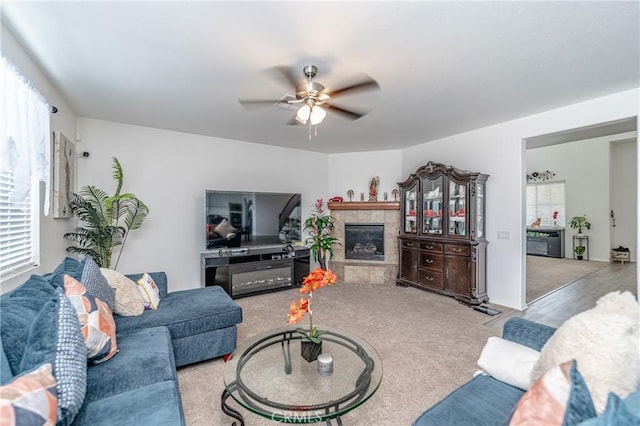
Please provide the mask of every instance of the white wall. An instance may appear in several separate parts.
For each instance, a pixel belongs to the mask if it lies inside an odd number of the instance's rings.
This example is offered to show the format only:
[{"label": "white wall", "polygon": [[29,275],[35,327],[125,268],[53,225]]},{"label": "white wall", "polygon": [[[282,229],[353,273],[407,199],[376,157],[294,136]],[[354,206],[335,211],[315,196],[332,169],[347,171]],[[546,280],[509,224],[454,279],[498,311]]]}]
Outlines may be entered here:
[{"label": "white wall", "polygon": [[[586,215],[592,226],[591,230],[582,230],[589,238],[589,260],[609,261],[609,251],[612,246],[610,242],[610,190],[611,186],[610,177],[610,141],[620,138],[616,136],[606,136],[597,138],[532,149],[527,150],[527,172],[549,170],[556,173],[554,180],[565,181],[566,207],[567,224],[565,234],[565,255],[568,259],[573,257],[573,245],[572,236],[578,232],[570,228],[567,223],[571,217]],[[635,181],[627,181],[627,185],[622,192],[636,191]]]},{"label": "white wall", "polygon": [[125,273],[149,271],[167,271],[171,291],[200,287],[200,254],[204,251],[205,239],[204,195],[206,190],[293,192],[302,194],[303,217],[308,215],[314,200],[327,194],[328,155],[250,143],[169,131],[79,117],[78,128],[82,136],[81,150],[90,151],[91,157],[78,162],[79,185],[93,184],[112,194],[114,185],[111,175],[111,157],[118,157],[124,171],[124,191],[133,192],[150,207],[150,213],[142,227],[131,233],[117,269]]},{"label": "white wall", "polygon": [[[518,309],[526,308],[524,285],[525,273],[524,263],[525,251],[525,239],[522,230],[525,226],[524,189],[526,183],[525,138],[626,118],[638,116],[640,89],[634,89],[480,129],[426,143],[404,150],[402,156],[402,174],[408,174],[429,160],[450,164],[457,167],[490,174],[487,184],[487,237],[489,241],[487,259],[487,287],[491,302]],[[497,239],[498,231],[510,232],[510,240]]]},{"label": "white wall", "polygon": [[391,190],[398,188],[397,183],[405,178],[402,172],[402,150],[390,150],[386,151],[379,151],[339,154],[329,154],[329,170],[328,181],[329,197],[340,196],[348,201],[347,193],[350,189],[354,191],[353,201],[360,201],[361,193],[364,193],[365,201],[369,198],[369,184],[372,177],[379,176],[380,180],[378,191],[378,200],[383,201],[384,192],[388,192],[388,200],[393,201]]},{"label": "white wall", "polygon": [[[64,98],[58,90],[39,69],[34,62],[25,52],[6,27],[2,26],[0,39],[2,54],[19,69],[21,73],[31,82],[50,103],[58,108],[58,114],[51,114],[51,130],[61,132],[71,140],[74,140],[76,124],[76,116]],[[53,219],[52,206],[47,217],[41,211],[40,222],[40,249],[41,253],[40,264],[37,268],[30,270],[0,283],[0,292],[5,292],[24,282],[32,274],[39,274],[50,271],[56,267],[65,256],[66,240],[62,239],[63,234],[72,230],[75,226],[75,219]],[[44,185],[41,185],[40,196],[42,206],[45,196]],[[53,170],[51,170],[51,188],[53,188]],[[53,206],[52,198],[49,205]]]}]

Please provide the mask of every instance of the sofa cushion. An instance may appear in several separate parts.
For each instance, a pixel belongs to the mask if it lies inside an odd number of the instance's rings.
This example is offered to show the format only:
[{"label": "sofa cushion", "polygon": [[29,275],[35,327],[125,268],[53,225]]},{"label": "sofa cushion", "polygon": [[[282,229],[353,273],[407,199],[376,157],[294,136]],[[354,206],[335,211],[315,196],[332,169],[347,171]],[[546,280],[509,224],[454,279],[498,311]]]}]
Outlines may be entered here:
[{"label": "sofa cushion", "polygon": [[489,376],[479,375],[457,389],[424,413],[414,422],[414,426],[431,426],[436,425],[465,426],[472,425],[477,426],[502,425],[507,423],[514,407],[524,393],[521,389],[503,383]]},{"label": "sofa cushion", "polygon": [[535,322],[519,317],[514,317],[507,320],[503,327],[503,339],[511,341],[523,345],[540,352],[542,348],[554,333],[556,329],[540,323]]},{"label": "sofa cushion", "polygon": [[575,360],[566,362],[549,370],[537,381],[531,387],[520,400],[511,419],[510,426],[538,424],[552,426],[569,426],[576,425],[596,415],[589,391],[582,377],[578,371]]},{"label": "sofa cushion", "polygon": [[57,409],[58,425],[69,425],[82,405],[86,390],[87,367],[86,362],[86,347],[81,332],[76,312],[62,289],[58,288],[52,298],[44,305],[30,328],[23,357],[21,361],[19,371],[26,371],[31,370],[45,363],[51,363],[53,367],[53,374],[57,381],[58,411]]},{"label": "sofa cushion", "polygon": [[164,297],[159,309],[146,311],[139,317],[116,317],[116,322],[118,333],[123,333],[133,330],[164,325],[168,327],[171,333],[172,339],[176,339],[226,327],[232,326],[242,321],[242,309],[228,295],[221,287],[216,286],[173,292]]},{"label": "sofa cushion", "polygon": [[[108,426],[119,425],[143,425],[166,426],[179,426],[184,424],[181,401],[177,381],[163,381],[123,392],[86,403],[76,418],[74,425]],[[106,363],[92,368],[99,368]]]},{"label": "sofa cushion", "polygon": [[176,379],[175,365],[171,343],[171,337],[166,327],[155,327],[118,335],[119,354],[108,362],[89,366],[87,373],[87,388],[86,401],[93,401],[133,389],[143,387],[156,382]]},{"label": "sofa cushion", "polygon": [[25,349],[30,327],[41,309],[54,294],[55,290],[46,279],[33,274],[27,281],[12,291],[0,297],[0,309],[2,320],[0,324],[0,333],[3,346],[8,363],[14,376],[20,372],[20,365]]},{"label": "sofa cushion", "polygon": [[117,353],[117,345],[115,324],[112,313],[107,304],[103,301],[94,295],[78,281],[65,273],[64,278],[64,286],[66,294],[77,313],[87,350],[87,358],[90,363],[97,363],[104,362],[112,358]]},{"label": "sofa cushion", "polygon": [[142,314],[144,310],[144,299],[140,293],[137,285],[134,281],[117,271],[105,268],[100,268],[101,272],[108,282],[111,287],[115,289],[115,296],[113,312],[115,314],[125,316],[137,316]]},{"label": "sofa cushion", "polygon": [[16,377],[11,383],[0,387],[0,423],[4,426],[27,425],[55,425],[57,418],[57,405],[56,382],[52,374],[52,364],[45,364],[35,370]]}]

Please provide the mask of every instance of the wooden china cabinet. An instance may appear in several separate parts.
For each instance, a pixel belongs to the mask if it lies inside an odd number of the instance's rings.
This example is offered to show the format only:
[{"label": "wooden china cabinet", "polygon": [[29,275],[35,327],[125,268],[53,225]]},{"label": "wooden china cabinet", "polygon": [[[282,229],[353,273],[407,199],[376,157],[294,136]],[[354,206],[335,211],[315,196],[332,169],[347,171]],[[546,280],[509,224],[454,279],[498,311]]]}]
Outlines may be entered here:
[{"label": "wooden china cabinet", "polygon": [[430,162],[413,172],[405,181],[399,183],[401,191],[401,226],[399,240],[399,261],[397,285],[412,286],[450,296],[468,305],[478,305],[488,300],[486,289],[486,251],[487,243],[485,235],[485,186],[488,175],[459,169],[439,163]]}]

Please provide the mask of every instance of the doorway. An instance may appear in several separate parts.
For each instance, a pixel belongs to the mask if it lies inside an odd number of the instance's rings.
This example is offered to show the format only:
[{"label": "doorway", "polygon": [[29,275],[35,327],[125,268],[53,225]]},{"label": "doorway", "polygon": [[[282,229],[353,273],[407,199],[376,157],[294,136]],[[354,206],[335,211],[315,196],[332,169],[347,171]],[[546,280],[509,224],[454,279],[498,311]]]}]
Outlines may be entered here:
[{"label": "doorway", "polygon": [[[633,254],[634,262],[637,254],[637,178],[637,119],[632,118],[525,139],[527,175],[546,173],[550,181],[566,181],[566,225],[564,231],[565,257],[561,259],[525,256],[526,277],[525,281],[526,303],[530,303],[592,272],[608,265],[611,248],[621,246],[628,247]],[[587,232],[590,256],[588,261],[574,261],[573,236],[578,232],[568,226],[571,217],[586,215],[592,224],[592,229]],[[549,219],[547,226],[553,226]]]}]

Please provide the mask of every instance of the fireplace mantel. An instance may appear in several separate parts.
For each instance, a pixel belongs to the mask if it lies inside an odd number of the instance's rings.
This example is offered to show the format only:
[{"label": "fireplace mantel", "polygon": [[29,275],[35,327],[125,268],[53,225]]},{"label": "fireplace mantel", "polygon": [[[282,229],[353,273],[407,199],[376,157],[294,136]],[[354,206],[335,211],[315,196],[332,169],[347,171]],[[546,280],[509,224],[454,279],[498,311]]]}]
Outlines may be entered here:
[{"label": "fireplace mantel", "polygon": [[379,202],[329,202],[328,206],[330,210],[400,210],[400,201],[381,201]]}]

